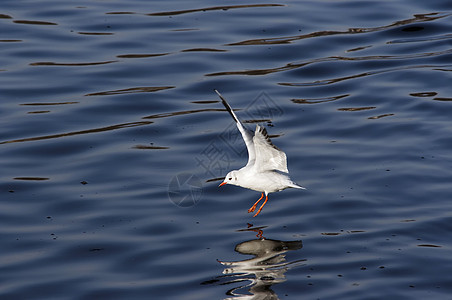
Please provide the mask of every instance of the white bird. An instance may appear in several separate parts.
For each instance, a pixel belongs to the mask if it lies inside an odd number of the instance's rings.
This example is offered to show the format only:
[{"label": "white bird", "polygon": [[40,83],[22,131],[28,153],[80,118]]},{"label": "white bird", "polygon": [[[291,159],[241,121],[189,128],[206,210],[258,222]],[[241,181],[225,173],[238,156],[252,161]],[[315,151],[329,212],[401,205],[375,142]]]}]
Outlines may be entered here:
[{"label": "white bird", "polygon": [[261,197],[254,204],[247,212],[254,212],[258,203],[262,200],[265,193],[265,200],[253,217],[258,215],[268,200],[268,194],[289,188],[306,189],[298,185],[291,180],[288,173],[286,154],[274,145],[268,136],[266,129],[256,124],[256,129],[253,137],[251,132],[245,129],[228,103],[219,92],[215,90],[224,105],[236,123],[239,130],[245,142],[248,152],[249,157],[248,162],[243,168],[229,172],[226,176],[224,180],[219,186],[230,184],[257,191],[262,193]]}]

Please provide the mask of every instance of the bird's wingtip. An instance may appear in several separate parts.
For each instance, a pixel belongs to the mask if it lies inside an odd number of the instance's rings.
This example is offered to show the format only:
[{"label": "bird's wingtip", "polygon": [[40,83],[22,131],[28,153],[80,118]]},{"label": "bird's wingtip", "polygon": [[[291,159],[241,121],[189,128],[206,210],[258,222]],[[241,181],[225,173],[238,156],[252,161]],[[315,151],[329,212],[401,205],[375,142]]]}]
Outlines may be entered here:
[{"label": "bird's wingtip", "polygon": [[222,95],[215,89],[215,91],[222,101],[222,102],[226,109],[230,114],[236,123],[240,125],[237,126],[243,126],[240,123],[239,119],[237,117],[230,106]]}]

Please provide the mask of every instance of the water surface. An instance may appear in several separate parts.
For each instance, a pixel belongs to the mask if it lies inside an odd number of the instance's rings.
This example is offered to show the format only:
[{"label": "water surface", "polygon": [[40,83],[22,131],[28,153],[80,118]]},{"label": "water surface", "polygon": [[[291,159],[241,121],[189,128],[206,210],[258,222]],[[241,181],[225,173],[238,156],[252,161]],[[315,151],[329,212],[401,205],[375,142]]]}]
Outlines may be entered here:
[{"label": "water surface", "polygon": [[[450,257],[452,157],[451,88],[452,55],[451,4],[447,1],[291,1],[282,2],[136,1],[32,2],[3,1],[0,7],[1,37],[0,79],[2,104],[0,110],[0,255],[1,299],[336,299],[404,299],[447,298],[451,293]],[[257,123],[265,125],[274,143],[287,153],[290,176],[308,190],[288,190],[270,195],[270,200],[256,219],[246,211],[261,195],[233,186],[218,187],[218,178],[246,163],[246,150],[232,121],[212,89],[220,90],[250,129]]]}]

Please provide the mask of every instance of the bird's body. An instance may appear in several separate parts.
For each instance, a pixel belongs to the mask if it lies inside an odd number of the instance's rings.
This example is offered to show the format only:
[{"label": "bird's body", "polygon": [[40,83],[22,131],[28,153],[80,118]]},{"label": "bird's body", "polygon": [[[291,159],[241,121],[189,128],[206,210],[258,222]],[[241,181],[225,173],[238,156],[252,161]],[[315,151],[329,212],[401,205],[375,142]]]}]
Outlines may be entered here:
[{"label": "bird's body", "polygon": [[238,182],[233,184],[245,188],[268,194],[271,193],[281,191],[288,188],[302,188],[291,181],[291,180],[287,173],[279,172],[276,170],[270,170],[262,172],[256,172],[251,168],[243,168],[236,171]]},{"label": "bird's body", "polygon": [[230,184],[257,191],[262,193],[261,197],[247,212],[253,212],[258,204],[263,198],[265,193],[265,201],[254,216],[258,215],[267,201],[269,193],[280,191],[289,188],[306,189],[298,185],[291,180],[288,173],[286,154],[274,145],[268,136],[266,129],[256,124],[256,129],[254,136],[248,131],[243,126],[227,102],[217,90],[215,91],[221,99],[223,104],[231,115],[236,123],[238,128],[241,133],[247,147],[249,157],[247,165],[240,169],[229,172],[220,186],[226,184]]}]

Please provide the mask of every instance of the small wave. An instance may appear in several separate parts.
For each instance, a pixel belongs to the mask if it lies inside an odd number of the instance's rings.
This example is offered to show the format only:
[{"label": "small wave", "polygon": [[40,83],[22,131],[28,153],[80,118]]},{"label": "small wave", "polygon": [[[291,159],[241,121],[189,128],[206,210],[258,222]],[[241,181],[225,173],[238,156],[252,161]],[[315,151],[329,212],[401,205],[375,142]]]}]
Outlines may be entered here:
[{"label": "small wave", "polygon": [[91,66],[108,64],[118,62],[116,61],[104,61],[100,62],[96,62],[78,63],[66,63],[46,62],[40,62],[30,63],[30,66]]},{"label": "small wave", "polygon": [[251,4],[249,5],[239,5],[221,6],[209,7],[196,9],[192,9],[175,11],[171,11],[152,13],[146,15],[150,16],[170,16],[183,14],[201,12],[217,10],[227,10],[231,9],[250,8],[269,7],[286,6],[282,4]]},{"label": "small wave", "polygon": [[115,95],[123,94],[140,93],[144,93],[155,92],[168,89],[174,88],[174,86],[164,86],[160,87],[139,87],[123,89],[108,91],[100,92],[85,94],[85,96],[96,96]]}]

